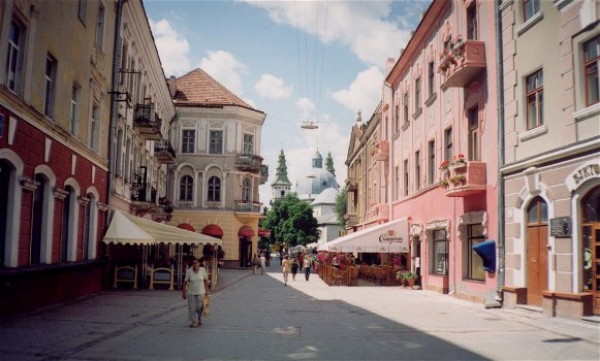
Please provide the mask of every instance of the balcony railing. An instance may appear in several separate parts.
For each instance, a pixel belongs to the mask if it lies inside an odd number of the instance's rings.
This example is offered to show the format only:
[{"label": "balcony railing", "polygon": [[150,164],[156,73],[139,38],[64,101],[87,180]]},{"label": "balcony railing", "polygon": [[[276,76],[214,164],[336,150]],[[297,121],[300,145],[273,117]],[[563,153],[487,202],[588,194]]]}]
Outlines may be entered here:
[{"label": "balcony railing", "polygon": [[474,40],[468,40],[455,44],[453,50],[448,50],[443,53],[438,68],[442,76],[442,86],[444,89],[450,87],[463,87],[468,85],[476,75],[486,68],[485,42]]},{"label": "balcony railing", "polygon": [[376,203],[370,207],[367,213],[367,218],[369,222],[385,222],[389,220],[389,203]]},{"label": "balcony railing", "polygon": [[162,139],[154,142],[154,155],[157,160],[162,163],[169,164],[174,163],[176,155],[174,150],[169,140]]},{"label": "balcony railing", "polygon": [[261,207],[262,203],[255,201],[249,201],[237,200],[233,202],[235,203],[234,210],[236,212],[257,213],[261,213]]},{"label": "balcony railing", "polygon": [[373,156],[376,161],[387,161],[389,158],[389,141],[387,140],[380,140],[376,145],[375,147]]},{"label": "balcony railing", "polygon": [[241,154],[236,157],[235,164],[236,169],[241,171],[253,173],[257,173],[261,172],[261,169],[263,158],[257,155],[247,154]]},{"label": "balcony railing", "polygon": [[260,183],[261,185],[266,183],[268,179],[269,174],[269,170],[268,165],[261,165],[260,176]]},{"label": "balcony railing", "polygon": [[147,140],[162,140],[161,129],[162,121],[155,112],[155,106],[152,102],[151,104],[137,104],[134,115],[134,127],[140,134],[143,137]]},{"label": "balcony railing", "polygon": [[346,224],[346,226],[353,227],[351,226],[355,226],[359,223],[359,219],[358,215],[354,214],[345,214],[344,217]]},{"label": "balcony railing", "polygon": [[484,162],[470,161],[462,164],[451,166],[446,170],[442,174],[441,186],[446,188],[445,195],[449,197],[464,197],[479,193],[485,192],[486,188],[486,163]]}]

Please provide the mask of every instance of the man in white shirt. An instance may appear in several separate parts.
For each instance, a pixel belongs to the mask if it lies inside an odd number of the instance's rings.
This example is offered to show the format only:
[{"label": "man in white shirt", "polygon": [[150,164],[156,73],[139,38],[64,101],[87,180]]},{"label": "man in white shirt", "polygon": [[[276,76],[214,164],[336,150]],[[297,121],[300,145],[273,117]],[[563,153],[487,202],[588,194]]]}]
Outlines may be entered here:
[{"label": "man in white shirt", "polygon": [[188,301],[188,314],[191,322],[190,327],[196,327],[201,325],[201,318],[204,306],[203,301],[204,294],[208,294],[208,278],[207,273],[204,267],[200,267],[200,263],[197,259],[193,259],[192,267],[187,269],[182,291],[183,291],[182,297]]}]

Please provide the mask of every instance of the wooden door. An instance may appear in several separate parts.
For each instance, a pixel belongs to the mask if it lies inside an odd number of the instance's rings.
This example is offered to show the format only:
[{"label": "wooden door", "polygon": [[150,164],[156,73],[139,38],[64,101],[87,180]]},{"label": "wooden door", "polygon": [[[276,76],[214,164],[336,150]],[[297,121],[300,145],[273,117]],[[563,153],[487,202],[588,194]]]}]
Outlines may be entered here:
[{"label": "wooden door", "polygon": [[542,225],[538,226],[529,226],[527,230],[527,303],[531,305],[542,306],[542,291],[548,290],[548,255],[547,242],[548,236],[547,225]]}]

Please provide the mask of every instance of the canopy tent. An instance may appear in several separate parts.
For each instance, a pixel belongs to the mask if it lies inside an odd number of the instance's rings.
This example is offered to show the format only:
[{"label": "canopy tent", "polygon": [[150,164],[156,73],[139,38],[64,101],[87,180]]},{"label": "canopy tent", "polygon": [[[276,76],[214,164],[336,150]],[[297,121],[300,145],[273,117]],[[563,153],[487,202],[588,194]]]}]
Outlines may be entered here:
[{"label": "canopy tent", "polygon": [[110,244],[154,245],[159,243],[182,245],[182,244],[195,245],[211,244],[212,245],[222,245],[221,239],[160,223],[128,214],[124,214],[115,209],[110,225],[102,242]]},{"label": "canopy tent", "polygon": [[352,233],[323,244],[319,245],[318,250],[323,251],[335,252],[382,253],[405,253],[409,251],[408,222],[408,218],[403,218]]}]

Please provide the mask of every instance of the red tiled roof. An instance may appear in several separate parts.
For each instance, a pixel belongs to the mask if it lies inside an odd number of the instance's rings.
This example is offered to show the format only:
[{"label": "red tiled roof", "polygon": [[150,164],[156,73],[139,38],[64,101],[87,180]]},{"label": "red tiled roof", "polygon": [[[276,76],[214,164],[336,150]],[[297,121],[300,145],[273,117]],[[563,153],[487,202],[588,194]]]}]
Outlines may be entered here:
[{"label": "red tiled roof", "polygon": [[198,68],[178,78],[177,79],[177,89],[174,98],[175,105],[193,105],[209,107],[220,107],[228,105],[235,105],[255,110],[254,108],[245,102],[203,71],[202,69]]}]

